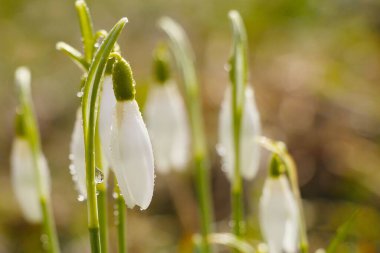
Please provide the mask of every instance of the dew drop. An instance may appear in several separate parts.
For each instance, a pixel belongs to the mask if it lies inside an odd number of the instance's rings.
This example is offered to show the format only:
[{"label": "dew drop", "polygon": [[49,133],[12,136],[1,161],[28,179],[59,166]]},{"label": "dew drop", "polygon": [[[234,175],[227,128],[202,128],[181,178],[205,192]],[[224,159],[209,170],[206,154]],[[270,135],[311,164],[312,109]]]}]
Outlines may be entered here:
[{"label": "dew drop", "polygon": [[79,98],[83,97],[84,93],[83,89],[78,92],[76,93],[78,94],[76,94],[78,98]]},{"label": "dew drop", "polygon": [[81,202],[82,202],[86,199],[84,195],[80,194],[79,194],[77,198],[78,201]]},{"label": "dew drop", "polygon": [[96,168],[95,175],[95,183],[98,184],[102,183],[104,180],[104,173],[98,168]]},{"label": "dew drop", "polygon": [[43,249],[47,250],[49,247],[49,239],[48,235],[44,234],[42,234],[40,238],[42,245]]},{"label": "dew drop", "polygon": [[114,199],[118,199],[118,195],[119,196],[117,192],[113,192],[112,196],[113,196]]}]

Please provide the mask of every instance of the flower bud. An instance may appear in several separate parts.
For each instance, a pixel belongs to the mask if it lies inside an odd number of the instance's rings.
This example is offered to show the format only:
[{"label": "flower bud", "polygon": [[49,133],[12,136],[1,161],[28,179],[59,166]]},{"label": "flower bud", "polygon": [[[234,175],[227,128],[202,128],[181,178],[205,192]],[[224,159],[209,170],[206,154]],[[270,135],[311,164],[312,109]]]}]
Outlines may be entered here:
[{"label": "flower bud", "polygon": [[[252,89],[247,85],[245,92],[245,101],[243,111],[240,133],[240,165],[241,175],[246,179],[252,179],[257,173],[260,160],[260,146],[256,139],[261,135],[261,130],[260,117],[255,102]],[[233,127],[231,93],[231,88],[228,87],[225,94],[219,118],[219,136],[218,151],[223,160],[223,169],[227,174],[228,178],[231,180],[234,174],[234,150]]]},{"label": "flower bud", "polygon": [[116,178],[125,201],[128,207],[133,208],[136,204],[142,209],[146,209],[149,205],[153,196],[154,182],[154,164],[153,153],[151,144],[146,127],[144,123],[136,101],[133,99],[131,100],[118,101],[114,109],[111,131],[111,161]]},{"label": "flower bud", "polygon": [[263,193],[260,200],[260,224],[263,235],[269,247],[269,253],[280,253],[284,252],[289,253],[295,253],[297,249],[298,237],[298,214],[299,214],[296,200],[291,190],[287,179],[285,175],[281,174],[274,177],[272,176],[268,177],[264,185]]},{"label": "flower bud", "polygon": [[38,185],[36,172],[38,168],[35,167],[39,165],[41,176],[41,190],[45,196],[49,196],[50,188],[50,180],[47,162],[43,154],[40,154],[36,166],[31,148],[27,140],[23,137],[17,137],[14,141],[11,153],[11,176],[12,184],[17,200],[18,201],[24,216],[29,222],[38,223],[42,221],[42,214],[38,189]]},{"label": "flower bud", "polygon": [[163,85],[154,85],[149,93],[145,107],[145,117],[149,134],[152,141],[156,164],[159,172],[166,173],[171,169],[175,169],[179,170],[184,168],[189,160],[190,148],[190,135],[186,109],[181,96],[175,83],[173,82],[168,82]]}]

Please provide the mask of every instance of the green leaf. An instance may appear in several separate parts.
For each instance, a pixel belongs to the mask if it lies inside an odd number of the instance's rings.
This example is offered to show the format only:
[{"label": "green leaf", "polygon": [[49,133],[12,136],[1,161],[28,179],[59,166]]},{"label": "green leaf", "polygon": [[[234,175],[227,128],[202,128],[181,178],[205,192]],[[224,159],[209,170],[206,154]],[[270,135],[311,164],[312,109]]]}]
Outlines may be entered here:
[{"label": "green leaf", "polygon": [[92,59],[93,51],[94,37],[93,26],[90,13],[88,8],[84,0],[77,0],[75,4],[77,11],[80,23],[83,44],[84,48],[85,58],[88,63],[90,63]]},{"label": "green leaf", "polygon": [[89,68],[89,64],[84,58],[81,53],[70,45],[64,42],[58,42],[56,45],[56,49],[64,53],[68,56],[85,72],[87,72]]},{"label": "green leaf", "polygon": [[353,212],[353,213],[348,219],[345,223],[344,223],[338,228],[336,233],[334,237],[331,241],[327,249],[326,253],[332,253],[336,252],[338,245],[344,241],[348,234],[353,223],[359,212],[359,210],[357,210]]}]

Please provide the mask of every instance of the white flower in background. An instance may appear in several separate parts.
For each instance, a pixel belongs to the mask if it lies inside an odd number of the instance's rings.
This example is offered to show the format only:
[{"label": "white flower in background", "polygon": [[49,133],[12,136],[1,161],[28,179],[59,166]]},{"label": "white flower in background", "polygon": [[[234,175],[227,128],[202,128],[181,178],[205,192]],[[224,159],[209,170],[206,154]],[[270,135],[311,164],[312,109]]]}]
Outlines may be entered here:
[{"label": "white flower in background", "polygon": [[153,196],[154,182],[154,163],[152,147],[149,137],[148,132],[143,120],[137,103],[134,98],[135,91],[132,71],[128,63],[123,59],[116,59],[112,73],[115,96],[117,100],[116,106],[114,108],[111,130],[111,163],[121,192],[128,207],[133,208],[136,204],[142,209],[146,209],[149,205]]},{"label": "white flower in background", "polygon": [[264,185],[263,192],[260,201],[260,223],[263,235],[269,247],[269,253],[293,253],[297,252],[298,240],[298,216],[299,214],[297,206],[297,202],[292,192],[286,176],[281,173],[275,173],[269,176]]},{"label": "white flower in background", "polygon": [[181,170],[185,167],[189,159],[189,152],[190,136],[187,117],[187,113],[179,91],[175,83],[170,81],[160,84],[154,85],[149,94],[145,107],[144,114],[149,134],[152,141],[156,164],[159,172],[165,173],[172,169]]},{"label": "white flower in background", "polygon": [[[257,172],[260,160],[260,145],[257,141],[257,137],[261,136],[261,130],[260,117],[256,105],[252,88],[247,85],[245,92],[245,101],[242,118],[240,142],[240,168],[242,177],[246,179],[253,179]],[[232,112],[231,87],[228,87],[225,94],[219,118],[219,134],[218,153],[222,156],[223,164],[223,170],[226,172],[229,179],[233,179],[234,169],[234,149]]]},{"label": "white flower in background", "polygon": [[[37,169],[34,162],[31,148],[27,140],[23,137],[17,136],[14,141],[11,153],[11,175],[12,185],[23,214],[26,219],[30,222],[36,223],[42,221],[42,214],[38,189],[38,186],[36,173]],[[39,164],[41,176],[41,189],[45,196],[49,196],[50,188],[50,180],[47,162],[43,154],[40,154],[38,162]]]}]

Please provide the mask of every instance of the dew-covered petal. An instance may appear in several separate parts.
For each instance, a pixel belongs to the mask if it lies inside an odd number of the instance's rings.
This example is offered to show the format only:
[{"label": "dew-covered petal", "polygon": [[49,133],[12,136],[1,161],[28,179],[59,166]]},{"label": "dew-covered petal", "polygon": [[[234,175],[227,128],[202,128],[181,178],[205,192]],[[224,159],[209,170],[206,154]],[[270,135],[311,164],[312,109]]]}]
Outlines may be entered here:
[{"label": "dew-covered petal", "polygon": [[86,184],[86,179],[85,156],[85,152],[84,141],[83,128],[82,111],[80,107],[77,111],[76,116],[73,133],[72,135],[70,149],[70,153],[69,157],[71,162],[69,169],[70,169],[70,173],[74,182],[79,195],[85,199],[87,197]]},{"label": "dew-covered petal", "polygon": [[167,172],[171,169],[176,169],[180,170],[185,167],[189,158],[189,138],[190,136],[186,110],[180,94],[176,85],[172,82],[162,85],[155,85],[150,92],[145,107],[144,115],[146,120],[147,126],[152,142],[158,171],[163,173]]},{"label": "dew-covered petal", "polygon": [[108,171],[108,167],[112,167],[110,163],[111,158],[110,151],[111,129],[112,117],[113,109],[116,103],[116,100],[113,89],[112,78],[111,76],[105,76],[104,81],[101,98],[100,104],[99,119],[99,132],[101,140],[103,153],[105,158],[104,160],[105,162],[105,175],[107,178]]},{"label": "dew-covered petal", "polygon": [[[19,203],[24,217],[30,222],[36,223],[42,221],[42,215],[38,190],[36,170],[31,149],[29,143],[23,138],[17,137],[14,142],[11,153],[11,174],[12,184],[17,200]],[[38,160],[41,176],[41,184],[42,194],[48,197],[50,193],[50,178],[47,163],[45,157],[41,154]]]},{"label": "dew-covered petal", "polygon": [[265,183],[260,201],[260,224],[264,237],[268,244],[270,253],[279,253],[284,252],[291,253],[296,252],[297,244],[298,218],[298,211],[296,199],[291,191],[289,184],[285,176],[281,175],[280,177],[274,178],[268,178]]},{"label": "dew-covered petal", "polygon": [[[245,102],[243,111],[241,132],[240,141],[240,165],[241,175],[246,179],[252,179],[257,173],[260,160],[260,146],[256,140],[259,135],[260,137],[261,131],[259,113],[256,107],[252,89],[247,85],[245,95]],[[217,148],[219,153],[222,157],[223,163],[223,169],[226,173],[229,179],[233,179],[234,169],[234,148],[233,150],[234,143],[233,139],[231,89],[232,88],[228,87],[223,100],[221,110],[219,117],[219,142]]]},{"label": "dew-covered petal", "polygon": [[136,204],[142,209],[146,209],[149,205],[153,196],[154,180],[154,164],[152,147],[150,141],[146,127],[144,123],[138,106],[135,100],[127,100],[129,101],[117,102],[114,113],[111,130],[111,161],[122,193],[128,207],[133,208]]}]

